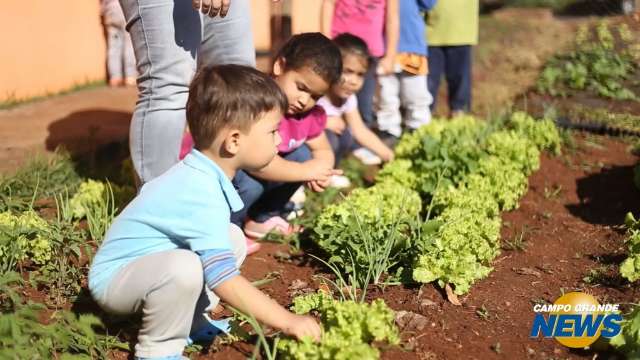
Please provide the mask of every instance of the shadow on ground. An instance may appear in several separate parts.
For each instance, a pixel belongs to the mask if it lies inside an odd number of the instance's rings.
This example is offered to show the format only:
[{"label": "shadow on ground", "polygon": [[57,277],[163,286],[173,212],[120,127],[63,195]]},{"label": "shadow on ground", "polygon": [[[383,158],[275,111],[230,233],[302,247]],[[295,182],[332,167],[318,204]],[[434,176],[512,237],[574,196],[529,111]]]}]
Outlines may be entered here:
[{"label": "shadow on ground", "polygon": [[70,153],[80,174],[86,177],[108,179],[119,182],[122,171],[123,161],[129,157],[128,141],[130,120],[132,115],[130,112],[126,112],[98,109],[92,109],[73,113],[50,124],[48,128],[48,135],[45,141],[46,150],[52,151],[59,148],[63,148]]},{"label": "shadow on ground", "polygon": [[617,166],[609,168],[605,168],[600,171],[577,180],[577,193],[580,203],[567,205],[567,209],[574,215],[589,223],[594,224],[616,226],[623,223],[625,214],[630,211],[638,212],[640,208],[640,191],[633,184],[633,166]]}]

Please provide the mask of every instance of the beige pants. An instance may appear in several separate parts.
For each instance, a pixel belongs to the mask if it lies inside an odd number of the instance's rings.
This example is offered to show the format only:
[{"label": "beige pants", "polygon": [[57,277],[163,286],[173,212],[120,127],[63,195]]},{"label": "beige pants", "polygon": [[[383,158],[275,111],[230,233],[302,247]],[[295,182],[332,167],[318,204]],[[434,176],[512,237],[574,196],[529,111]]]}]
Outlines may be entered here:
[{"label": "beige pants", "polygon": [[[190,250],[177,249],[143,256],[127,265],[115,275],[99,304],[108,312],[125,315],[142,312],[142,323],[135,348],[136,357],[149,358],[181,354],[185,346],[191,330],[198,329],[206,323],[205,313],[217,305],[220,299],[204,285],[204,280],[202,264],[198,255]],[[246,245],[245,238],[240,228],[232,224],[230,230],[232,249],[239,269],[246,256]]]}]

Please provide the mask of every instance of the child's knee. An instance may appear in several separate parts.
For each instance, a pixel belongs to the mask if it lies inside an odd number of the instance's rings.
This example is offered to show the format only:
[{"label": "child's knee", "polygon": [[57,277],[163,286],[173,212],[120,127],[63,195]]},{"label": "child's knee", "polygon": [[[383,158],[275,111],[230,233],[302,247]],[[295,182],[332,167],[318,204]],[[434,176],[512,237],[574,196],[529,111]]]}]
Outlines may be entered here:
[{"label": "child's knee", "polygon": [[203,270],[201,261],[199,257],[196,253],[186,250],[179,250],[174,252],[165,265],[170,274],[172,285],[181,292],[193,293],[197,296],[203,290]]}]

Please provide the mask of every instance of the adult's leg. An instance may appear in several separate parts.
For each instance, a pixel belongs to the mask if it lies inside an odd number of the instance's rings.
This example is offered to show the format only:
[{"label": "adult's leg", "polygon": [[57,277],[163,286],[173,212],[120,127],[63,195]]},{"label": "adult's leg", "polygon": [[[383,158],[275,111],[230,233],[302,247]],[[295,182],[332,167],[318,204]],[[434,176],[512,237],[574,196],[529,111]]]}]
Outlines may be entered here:
[{"label": "adult's leg", "polygon": [[472,48],[469,44],[464,46],[452,46],[447,48],[446,53],[446,74],[449,96],[449,104],[451,112],[461,111],[466,112],[470,111],[471,103],[472,59]]},{"label": "adult's leg", "polygon": [[[280,216],[283,212],[286,204],[301,184],[300,182],[264,182],[265,189],[263,194],[260,198],[249,210],[248,216],[256,222],[265,222],[270,218],[276,216]],[[304,162],[311,159],[311,152],[307,146],[303,145],[297,149],[283,156],[286,160],[298,162]]]},{"label": "adult's leg", "polygon": [[375,126],[375,117],[373,103],[377,84],[376,73],[378,60],[374,59],[371,63],[366,73],[363,85],[361,89],[357,94],[358,104],[358,108],[365,123],[370,128]]},{"label": "adult's leg", "polygon": [[231,214],[231,222],[239,227],[243,227],[249,210],[252,206],[263,194],[265,190],[264,182],[257,179],[240,169],[236,174],[232,181],[242,200],[244,205],[244,207],[240,210]]},{"label": "adult's leg", "polygon": [[123,38],[123,55],[124,59],[123,63],[124,73],[125,78],[131,78],[135,79],[137,76],[136,65],[136,61],[132,43],[130,34],[123,28],[122,30]]},{"label": "adult's leg", "polygon": [[[206,315],[209,311],[214,310],[220,300],[218,296],[205,285],[204,286],[204,290],[201,294],[196,305],[191,331],[192,332],[197,331],[207,324],[208,322]],[[236,261],[236,265],[239,270],[246,257],[247,253],[247,248],[246,239],[242,229],[234,224],[230,224],[230,236],[232,251],[234,254]]]},{"label": "adult's leg", "polygon": [[396,137],[400,136],[402,132],[401,126],[400,99],[399,95],[400,91],[399,74],[390,74],[379,77],[380,88],[379,105],[379,109],[377,113],[377,120],[379,130],[386,132]]},{"label": "adult's leg", "polygon": [[102,299],[98,299],[99,304],[108,312],[119,314],[132,314],[142,311],[142,323],[138,336],[138,342],[135,347],[135,356],[148,358],[177,355],[181,354],[185,346],[191,327],[197,302],[203,290],[203,271],[201,262],[197,254],[191,251],[178,249],[147,255],[133,261],[116,274],[107,289]]},{"label": "adult's leg", "polygon": [[185,123],[185,107],[188,94],[188,86],[195,70],[197,50],[201,42],[201,23],[199,14],[193,9],[190,1],[178,0],[121,0],[127,24],[127,28],[131,36],[137,64],[139,97],[131,124],[130,139],[131,155],[135,169],[142,182],[146,182],[160,175],[178,161],[179,150]]},{"label": "adult's leg", "polygon": [[232,0],[228,14],[223,18],[218,17],[212,18],[205,16],[203,18],[203,34],[202,43],[198,52],[198,66],[214,64],[237,64],[255,67],[256,62],[251,23],[251,10],[249,0]]},{"label": "adult's leg", "polygon": [[444,52],[443,47],[437,46],[429,46],[429,53],[428,57],[429,65],[429,73],[427,79],[428,88],[429,92],[432,96],[433,100],[431,104],[430,109],[432,113],[435,111],[439,87],[440,87],[440,82],[445,70],[445,63]]},{"label": "adult's leg", "polygon": [[431,95],[427,87],[427,82],[426,75],[415,75],[404,73],[400,75],[400,92],[402,104],[405,109],[405,125],[411,129],[416,129],[431,122],[431,113],[429,107],[433,100]]}]

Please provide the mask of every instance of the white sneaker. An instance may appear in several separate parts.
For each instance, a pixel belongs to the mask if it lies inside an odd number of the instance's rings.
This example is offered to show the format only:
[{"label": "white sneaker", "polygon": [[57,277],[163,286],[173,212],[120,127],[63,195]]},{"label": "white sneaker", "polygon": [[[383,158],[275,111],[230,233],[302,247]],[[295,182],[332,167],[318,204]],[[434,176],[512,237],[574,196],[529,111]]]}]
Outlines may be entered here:
[{"label": "white sneaker", "polygon": [[304,203],[306,199],[306,196],[304,190],[304,186],[300,186],[296,191],[291,197],[289,201],[293,202],[296,206],[296,208],[301,208]]},{"label": "white sneaker", "polygon": [[351,186],[351,182],[350,181],[346,176],[340,175],[332,175],[330,181],[330,186],[334,188],[340,189],[347,188]]},{"label": "white sneaker", "polygon": [[357,149],[351,153],[363,163],[363,164],[368,165],[379,165],[382,163],[382,159],[368,149],[362,147]]}]

